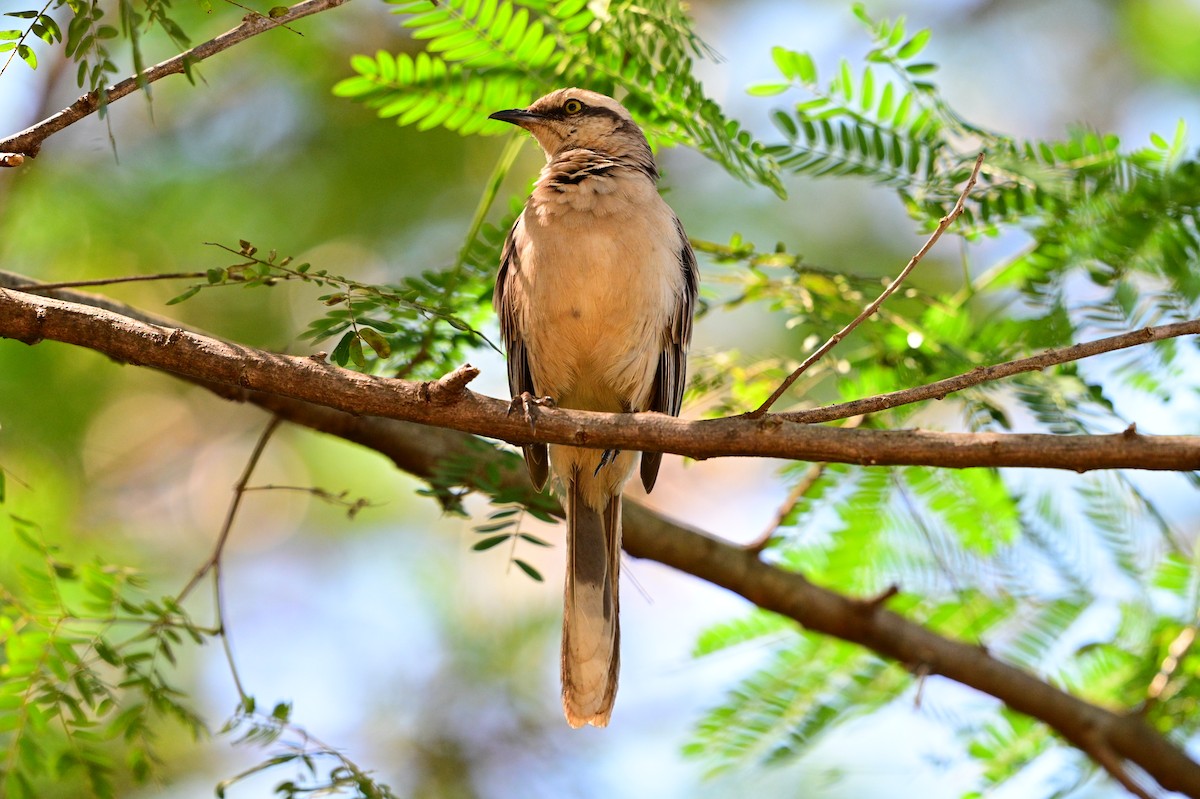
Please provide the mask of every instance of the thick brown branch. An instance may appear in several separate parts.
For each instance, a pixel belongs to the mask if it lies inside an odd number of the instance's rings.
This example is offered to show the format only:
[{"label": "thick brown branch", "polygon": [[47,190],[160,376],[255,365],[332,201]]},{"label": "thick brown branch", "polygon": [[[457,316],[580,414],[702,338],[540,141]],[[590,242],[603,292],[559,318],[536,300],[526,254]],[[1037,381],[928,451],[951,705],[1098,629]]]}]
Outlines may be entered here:
[{"label": "thick brown branch", "polygon": [[976,369],[965,373],[928,384],[852,401],[812,409],[776,414],[777,418],[802,423],[819,423],[871,413],[930,399],[939,400],[952,393],[1024,372],[1035,371],[1113,351],[1185,335],[1200,334],[1200,320],[1189,321],[1145,328],[1105,338],[1044,352],[1038,355]]},{"label": "thick brown branch", "polygon": [[[980,647],[943,638],[906,619],[853,598],[840,595],[762,561],[751,552],[665,518],[631,500],[624,504],[624,548],[633,556],[654,560],[717,584],[761,606],[790,617],[808,629],[857,643],[926,675],[939,674],[989,694],[1052,727],[1069,742],[1090,754],[1114,753],[1121,759],[1105,768],[1119,767],[1126,761],[1136,764],[1165,788],[1200,798],[1200,767],[1137,717],[1119,715],[1089,704],[989,655]],[[432,478],[445,458],[469,459],[475,466],[470,487],[495,486],[494,473],[500,472],[502,489],[533,502],[534,493],[518,455],[499,451],[485,452],[471,446],[472,437],[448,430],[372,417],[360,417],[271,395],[247,394],[240,397],[294,422],[367,446],[390,458],[401,469],[420,478]]]},{"label": "thick brown branch", "polygon": [[[761,561],[755,554],[664,518],[632,501],[625,502],[624,546],[631,555],[654,560],[726,588],[761,606],[789,617],[811,630],[855,642],[924,674],[938,674],[984,692],[1041,721],[1085,752],[1114,752],[1122,761],[1137,765],[1163,787],[1200,799],[1200,767],[1136,716],[1119,715],[1087,703],[994,658],[980,647],[943,638],[893,613],[815,585],[803,577]],[[469,487],[496,486],[494,474],[499,471],[502,491],[532,501],[534,494],[518,455],[497,450],[481,452],[470,435],[440,428],[370,416],[361,416],[275,394],[251,391],[220,383],[207,383],[207,387],[225,397],[255,404],[292,422],[374,449],[392,460],[402,470],[422,479],[432,478],[445,458],[470,458],[476,470],[463,476]],[[59,291],[58,295],[112,309],[122,308],[118,302],[77,292]],[[168,321],[129,308],[123,310],[147,323],[161,325]],[[26,279],[0,273],[0,286]]]},{"label": "thick brown branch", "polygon": [[658,517],[641,506],[628,505],[625,513],[626,548],[632,555],[654,559],[740,594],[758,606],[792,618],[810,630],[859,644],[885,657],[930,674],[939,674],[998,698],[1013,709],[1045,722],[1073,745],[1086,752],[1110,751],[1145,770],[1164,788],[1200,798],[1200,767],[1135,715],[1120,715],[1087,703],[1027,673],[993,658],[984,648],[947,639],[882,608],[864,611],[863,603],[812,584],[801,575],[789,573],[759,560],[755,554]]},{"label": "thick brown branch", "polygon": [[[342,5],[349,0],[305,0],[288,8],[285,14],[269,17],[253,13],[246,16],[240,25],[216,37],[143,71],[140,76],[131,76],[109,87],[105,93],[105,100],[110,103],[132,93],[145,84],[154,82],[172,74],[183,74],[188,67],[267,30],[284,26],[301,18]],[[21,132],[0,141],[0,166],[20,166],[24,156],[36,157],[42,144],[46,138],[95,112],[101,106],[98,92],[89,92],[64,109]]]},{"label": "thick brown branch", "polygon": [[1183,471],[1200,470],[1200,436],[1144,436],[1127,433],[1099,436],[852,430],[800,425],[769,417],[757,420],[742,417],[691,422],[659,414],[605,414],[551,408],[541,409],[535,430],[517,415],[507,415],[508,403],[455,386],[379,378],[349,371],[309,358],[274,354],[174,328],[156,326],[100,309],[11,290],[0,290],[0,336],[35,343],[45,338],[89,348],[125,362],[159,369],[188,378],[276,394],[351,412],[440,426],[517,443],[538,441],[579,446],[673,453],[701,459],[728,456],[748,456],[875,465],[922,465],[946,467],[1023,467],[1085,470],[1121,468]]}]

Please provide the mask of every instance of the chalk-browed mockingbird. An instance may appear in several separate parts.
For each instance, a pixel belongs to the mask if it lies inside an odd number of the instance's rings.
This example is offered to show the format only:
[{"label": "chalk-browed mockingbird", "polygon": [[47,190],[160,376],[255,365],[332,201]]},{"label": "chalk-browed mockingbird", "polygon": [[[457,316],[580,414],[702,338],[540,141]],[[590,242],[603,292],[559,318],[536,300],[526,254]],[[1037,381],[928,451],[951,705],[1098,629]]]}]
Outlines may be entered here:
[{"label": "chalk-browed mockingbird", "polygon": [[[508,355],[509,386],[515,398],[548,398],[562,408],[612,412],[654,411],[679,415],[698,279],[696,260],[681,223],[656,190],[658,174],[649,144],[627,110],[611,98],[589,91],[569,87],[548,94],[525,109],[499,111],[490,117],[518,125],[533,134],[548,160],[503,249],[494,298]],[[551,465],[564,490],[568,523],[562,654],[562,691],[565,716],[573,727],[608,724],[616,692],[619,664],[618,588],[621,530],[621,492],[638,454],[551,445],[532,444],[523,449],[534,486],[543,488]],[[640,475],[647,492],[654,486],[662,454],[644,453]]]}]

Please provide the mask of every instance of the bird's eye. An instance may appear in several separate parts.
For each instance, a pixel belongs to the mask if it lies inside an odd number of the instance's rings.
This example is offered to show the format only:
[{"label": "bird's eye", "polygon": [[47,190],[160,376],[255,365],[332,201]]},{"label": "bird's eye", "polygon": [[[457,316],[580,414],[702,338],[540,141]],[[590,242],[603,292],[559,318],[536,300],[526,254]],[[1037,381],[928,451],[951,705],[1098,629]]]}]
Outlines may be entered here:
[{"label": "bird's eye", "polygon": [[568,114],[575,114],[580,112],[584,108],[583,103],[575,99],[570,99],[565,102],[562,109]]}]

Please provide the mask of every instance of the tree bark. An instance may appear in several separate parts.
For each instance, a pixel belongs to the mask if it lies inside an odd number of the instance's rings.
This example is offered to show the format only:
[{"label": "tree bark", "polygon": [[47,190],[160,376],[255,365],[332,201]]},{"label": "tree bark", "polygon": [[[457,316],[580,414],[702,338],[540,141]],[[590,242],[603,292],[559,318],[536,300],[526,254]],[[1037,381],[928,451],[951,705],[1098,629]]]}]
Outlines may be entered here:
[{"label": "tree bark", "polygon": [[[478,396],[464,389],[472,371],[464,368],[435,383],[378,380],[309,359],[261,352],[180,328],[172,322],[93,295],[63,290],[54,292],[77,302],[45,298],[1,288],[18,282],[13,275],[0,273],[0,335],[33,343],[48,337],[94,349],[125,361],[159,368],[193,381],[226,398],[253,403],[282,418],[369,447],[390,458],[401,470],[428,480],[445,458],[471,457],[477,467],[462,478],[475,490],[499,467],[502,488],[532,501],[534,494],[517,455],[499,450],[480,450],[469,433],[368,414],[354,402],[338,408],[344,390],[387,391],[393,405],[413,404],[434,415],[464,405],[508,430],[507,403]],[[1148,795],[1128,774],[1127,764],[1136,765],[1164,789],[1200,798],[1200,766],[1145,723],[1136,713],[1119,714],[1086,702],[992,656],[984,647],[945,638],[886,609],[886,596],[858,600],[818,586],[801,575],[762,561],[756,553],[667,519],[634,502],[625,503],[624,546],[629,555],[655,560],[737,593],[758,606],[792,619],[807,629],[855,643],[924,674],[938,674],[996,697],[1012,708],[1046,723],[1067,741],[1088,754],[1131,791]],[[606,446],[609,425],[634,431],[660,419],[657,415],[624,416],[555,411],[538,421],[539,438],[555,414],[570,416],[573,423],[590,432],[597,416],[596,446]],[[1143,442],[1158,439],[1136,435],[1071,438]],[[298,396],[293,382],[315,380],[310,399]],[[773,426],[754,423],[750,435],[774,436]],[[684,425],[717,425],[737,419]],[[1189,437],[1173,437],[1195,448]]]},{"label": "tree bark", "polygon": [[521,444],[535,441],[596,448],[665,452],[696,458],[746,456],[867,465],[921,465],[952,468],[983,467],[1051,468],[1078,471],[1120,468],[1183,471],[1200,470],[1200,436],[1143,436],[1131,429],[1114,435],[1074,436],[1038,434],[954,433],[917,430],[889,431],[819,427],[793,423],[775,416],[688,421],[656,413],[610,414],[549,408],[536,410],[535,425],[509,411],[510,403],[471,392],[465,386],[478,372],[466,366],[438,381],[413,381],[379,378],[339,368],[319,358],[282,355],[228,342],[175,327],[153,325],[103,309],[8,289],[0,291],[0,336],[33,344],[46,339],[87,347],[124,362],[158,369],[187,378],[276,394],[350,412],[438,426]]}]

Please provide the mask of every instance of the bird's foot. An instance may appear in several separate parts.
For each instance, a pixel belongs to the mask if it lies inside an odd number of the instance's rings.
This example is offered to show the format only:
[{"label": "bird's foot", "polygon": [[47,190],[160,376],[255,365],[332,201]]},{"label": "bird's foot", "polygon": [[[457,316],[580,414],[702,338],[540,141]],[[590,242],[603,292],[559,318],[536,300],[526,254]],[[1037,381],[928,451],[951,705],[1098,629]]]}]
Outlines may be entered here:
[{"label": "bird's foot", "polygon": [[519,409],[521,409],[523,417],[532,429],[536,427],[537,411],[538,407],[555,408],[555,401],[550,396],[540,397],[535,397],[528,392],[522,392],[521,394],[513,398],[506,414],[510,416]]},{"label": "bird's foot", "polygon": [[597,476],[602,468],[614,462],[621,451],[617,449],[606,449],[602,454],[602,456],[593,474],[593,477]]}]

